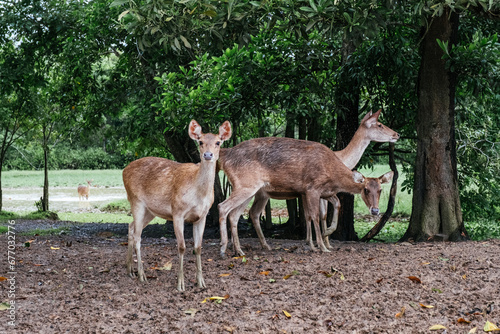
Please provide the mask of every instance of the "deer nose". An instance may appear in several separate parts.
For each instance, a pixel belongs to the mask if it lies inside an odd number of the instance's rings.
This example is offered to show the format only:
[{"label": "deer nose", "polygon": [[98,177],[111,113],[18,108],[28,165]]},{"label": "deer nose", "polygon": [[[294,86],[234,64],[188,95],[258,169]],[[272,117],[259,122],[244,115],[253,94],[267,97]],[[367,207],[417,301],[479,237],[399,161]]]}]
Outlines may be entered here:
[{"label": "deer nose", "polygon": [[203,155],[204,159],[207,160],[212,160],[213,158],[213,153],[211,152],[205,152]]},{"label": "deer nose", "polygon": [[372,215],[378,215],[379,213],[379,209],[377,208],[371,208],[371,210],[370,210]]}]

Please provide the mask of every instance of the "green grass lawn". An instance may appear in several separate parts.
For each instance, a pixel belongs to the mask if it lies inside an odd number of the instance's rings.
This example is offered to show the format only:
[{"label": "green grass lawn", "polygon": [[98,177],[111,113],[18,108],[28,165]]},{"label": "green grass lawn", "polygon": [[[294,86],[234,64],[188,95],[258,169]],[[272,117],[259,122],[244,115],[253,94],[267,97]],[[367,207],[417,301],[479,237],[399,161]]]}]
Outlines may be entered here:
[{"label": "green grass lawn", "polygon": [[[93,180],[93,184],[106,187],[110,187],[123,186],[122,175],[122,170],[54,170],[49,172],[49,187],[73,187],[79,184],[86,184],[86,180]],[[2,171],[2,187],[10,188],[43,187],[44,177],[43,171]]]}]

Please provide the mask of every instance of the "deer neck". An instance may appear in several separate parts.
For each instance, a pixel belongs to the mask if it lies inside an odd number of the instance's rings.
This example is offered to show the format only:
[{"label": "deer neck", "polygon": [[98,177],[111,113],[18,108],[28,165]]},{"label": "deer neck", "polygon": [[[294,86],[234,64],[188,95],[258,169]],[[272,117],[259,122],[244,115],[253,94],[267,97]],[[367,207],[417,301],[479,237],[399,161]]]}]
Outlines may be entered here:
[{"label": "deer neck", "polygon": [[199,167],[195,176],[195,180],[196,180],[195,184],[197,184],[199,188],[198,188],[200,192],[204,192],[206,193],[212,191],[213,193],[213,187],[215,179],[216,163],[215,161],[213,162],[202,160],[199,165]]},{"label": "deer neck", "polygon": [[347,146],[343,149],[339,151],[334,152],[337,156],[349,169],[353,169],[357,164],[361,158],[365,150],[368,146],[370,144],[370,140],[366,138],[361,128],[358,128],[353,137]]}]

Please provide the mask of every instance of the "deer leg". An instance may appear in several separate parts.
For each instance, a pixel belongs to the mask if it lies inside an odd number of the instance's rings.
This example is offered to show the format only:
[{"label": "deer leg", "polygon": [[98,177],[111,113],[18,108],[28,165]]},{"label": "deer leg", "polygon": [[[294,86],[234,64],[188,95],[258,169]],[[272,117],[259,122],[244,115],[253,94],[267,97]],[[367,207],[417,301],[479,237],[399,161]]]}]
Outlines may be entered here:
[{"label": "deer leg", "polygon": [[[331,252],[326,247],[323,241],[319,223],[319,204],[320,200],[319,196],[314,195],[311,194],[304,196],[303,201],[307,205],[304,205],[304,211],[305,217],[309,225],[309,229],[311,229],[310,222],[312,221],[314,225],[316,236],[316,241],[319,248],[322,252]],[[312,231],[311,231],[309,243],[313,249],[312,235]]]},{"label": "deer leg", "polygon": [[231,235],[233,244],[234,252],[240,256],[244,256],[245,255],[241,248],[241,243],[240,245],[239,238],[237,228],[238,221],[244,210],[248,205],[252,198],[248,198],[244,203],[237,208],[232,211],[229,215],[229,219],[231,228]]},{"label": "deer leg", "polygon": [[126,263],[127,265],[127,271],[130,277],[135,277],[133,270],[133,256],[134,250],[136,254],[138,273],[139,280],[142,282],[147,282],[147,279],[145,275],[142,261],[141,250],[141,236],[143,228],[155,217],[144,206],[140,205],[132,206],[133,218],[133,222],[129,225],[128,242],[128,247]]},{"label": "deer leg", "polygon": [[185,243],[184,234],[184,222],[182,217],[174,217],[174,229],[176,237],[179,259],[178,279],[177,288],[178,291],[185,291],[184,275],[183,264],[183,260],[186,247]]},{"label": "deer leg", "polygon": [[196,280],[199,288],[205,288],[206,286],[203,278],[202,271],[201,252],[203,235],[206,219],[206,215],[201,220],[193,225],[194,252],[196,256]]},{"label": "deer leg", "polygon": [[307,196],[303,195],[302,200],[304,208],[304,214],[306,225],[306,242],[309,244],[312,251],[316,251],[317,250],[312,240],[311,222],[311,218],[310,214],[309,205],[307,198]]},{"label": "deer leg", "polygon": [[338,222],[338,218],[340,207],[340,202],[337,196],[335,195],[333,196],[332,196],[327,199],[333,206],[333,216],[331,225],[325,230],[323,236],[327,237],[333,233],[337,228]]},{"label": "deer leg", "polygon": [[[219,213],[219,220],[221,239],[221,249],[220,253],[222,258],[224,258],[228,242],[227,231],[227,224],[226,222],[228,214],[236,208],[238,208],[254,196],[256,192],[261,188],[259,187],[255,187],[253,188],[237,189],[233,191],[230,197],[223,202],[218,205]],[[238,223],[237,219],[232,219],[234,220],[231,224],[231,228],[233,232],[233,241],[237,244],[239,245],[239,241],[237,235],[237,225]]]},{"label": "deer leg", "polygon": [[261,244],[261,247],[264,249],[271,250],[271,247],[267,243],[261,228],[260,222],[260,218],[261,214],[265,207],[269,198],[269,197],[259,190],[254,197],[254,201],[250,209],[249,214],[250,219],[251,218],[252,222]]},{"label": "deer leg", "polygon": [[[327,219],[328,205],[328,201],[321,199],[320,202],[319,211],[321,226],[323,232],[327,230]],[[323,236],[325,246],[329,249],[330,249],[334,248],[330,245],[328,236]]]}]

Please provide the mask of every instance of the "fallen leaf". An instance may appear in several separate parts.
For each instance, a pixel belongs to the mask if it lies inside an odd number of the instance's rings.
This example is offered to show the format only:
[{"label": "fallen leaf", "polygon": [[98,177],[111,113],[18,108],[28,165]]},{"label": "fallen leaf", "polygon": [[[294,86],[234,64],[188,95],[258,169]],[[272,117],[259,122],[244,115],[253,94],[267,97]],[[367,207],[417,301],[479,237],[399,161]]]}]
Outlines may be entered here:
[{"label": "fallen leaf", "polygon": [[284,275],[283,280],[286,280],[293,276],[292,274],[289,274],[285,276]]},{"label": "fallen leaf", "polygon": [[462,274],[462,279],[464,279],[464,281],[467,277],[467,276],[465,273],[463,276]]},{"label": "fallen leaf", "polygon": [[339,273],[340,274],[340,278],[341,280],[345,280],[345,277],[343,273],[339,270],[332,267],[331,268],[332,273],[337,274],[335,273]]},{"label": "fallen leaf", "polygon": [[488,321],[487,320],[484,326],[484,331],[487,332],[496,331],[500,331],[500,328],[499,328],[494,324]]},{"label": "fallen leaf", "polygon": [[426,305],[422,303],[419,303],[419,305],[423,308],[434,308],[434,306],[430,305]]},{"label": "fallen leaf", "polygon": [[460,318],[456,321],[459,323],[469,323],[472,322],[464,319],[464,318]]},{"label": "fallen leaf", "polygon": [[224,274],[220,274],[219,277],[226,277],[231,275],[231,273],[222,273]]},{"label": "fallen leaf", "polygon": [[120,245],[123,246],[128,246],[128,242],[121,242]]},{"label": "fallen leaf", "polygon": [[208,299],[212,300],[223,300],[228,298],[229,296],[227,295],[223,297],[217,296],[213,296]]},{"label": "fallen leaf", "polygon": [[285,310],[283,310],[284,315],[288,318],[291,318],[291,314],[289,313]]},{"label": "fallen leaf", "polygon": [[406,307],[402,307],[401,310],[401,312],[399,312],[394,316],[397,318],[401,318],[405,313]]},{"label": "fallen leaf", "polygon": [[192,316],[193,318],[194,316],[198,311],[198,310],[193,308],[189,308],[189,309],[184,311],[185,314],[188,314]]},{"label": "fallen leaf", "polygon": [[204,299],[201,303],[205,303],[210,300],[221,301],[226,299],[230,297],[229,295],[225,295],[224,297],[216,296],[208,297]]},{"label": "fallen leaf", "polygon": [[10,308],[12,306],[9,303],[5,302],[4,303],[0,303],[0,311],[6,310]]},{"label": "fallen leaf", "polygon": [[276,281],[277,280],[270,278],[272,279],[269,279],[270,284],[271,283],[275,283]]},{"label": "fallen leaf", "polygon": [[429,262],[422,262],[421,265],[428,265],[431,263]]},{"label": "fallen leaf", "polygon": [[383,280],[383,278],[381,278],[377,280],[376,283],[381,283]]},{"label": "fallen leaf", "polygon": [[50,249],[53,250],[58,250],[61,248],[59,247],[52,247],[51,245]]},{"label": "fallen leaf", "polygon": [[0,277],[0,281],[4,281],[8,279],[5,277]]},{"label": "fallen leaf", "polygon": [[322,273],[324,276],[329,278],[330,277],[334,275],[325,271],[318,271],[318,273]]},{"label": "fallen leaf", "polygon": [[449,261],[449,259],[448,258],[438,257],[441,261]]},{"label": "fallen leaf", "polygon": [[159,270],[166,270],[168,271],[172,269],[172,262],[167,262],[161,267],[155,267],[152,269]]},{"label": "fallen leaf", "polygon": [[422,283],[420,279],[418,277],[414,276],[408,276],[407,278],[417,283]]},{"label": "fallen leaf", "polygon": [[430,327],[429,330],[434,331],[440,330],[442,329],[446,329],[446,327],[442,325],[434,325]]},{"label": "fallen leaf", "polygon": [[269,275],[270,271],[263,271],[258,273],[261,275],[265,275],[265,276]]},{"label": "fallen leaf", "polygon": [[468,333],[471,334],[475,334],[477,331],[477,327],[472,328]]}]

